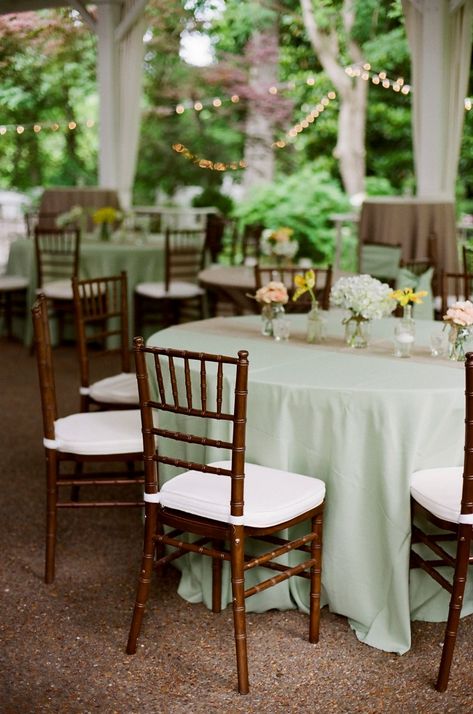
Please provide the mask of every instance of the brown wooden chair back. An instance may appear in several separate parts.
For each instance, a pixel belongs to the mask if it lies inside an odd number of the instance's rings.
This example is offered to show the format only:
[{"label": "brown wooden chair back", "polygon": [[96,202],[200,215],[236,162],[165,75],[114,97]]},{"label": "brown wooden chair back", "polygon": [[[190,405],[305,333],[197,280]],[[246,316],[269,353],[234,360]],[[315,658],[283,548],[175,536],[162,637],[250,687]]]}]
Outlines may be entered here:
[{"label": "brown wooden chair back", "polygon": [[[272,280],[284,283],[288,291],[289,299],[285,309],[290,312],[306,312],[309,308],[311,300],[310,294],[306,293],[299,298],[296,302],[292,301],[292,296],[296,290],[294,279],[296,275],[304,275],[309,268],[305,268],[293,266],[266,266],[256,265],[254,269],[256,289],[260,288]],[[329,303],[332,280],[332,265],[325,268],[315,267],[310,268],[314,271],[315,277],[315,286],[314,291],[321,308],[325,310],[329,310]]]},{"label": "brown wooden chair back", "polygon": [[[136,366],[143,430],[146,493],[153,494],[159,492],[159,462],[182,469],[213,473],[231,478],[231,515],[243,516],[243,503],[248,367],[248,351],[240,351],[237,358],[178,350],[144,346],[143,337],[134,337]],[[227,422],[231,424],[231,436],[227,442],[189,432],[175,432],[159,427],[154,421],[154,410],[193,417]],[[225,469],[166,455],[162,452],[162,445],[165,439],[231,451],[231,469]],[[148,369],[149,364],[154,364],[154,373],[157,385],[157,398],[152,400]],[[178,369],[184,376],[185,389],[178,389]],[[224,406],[231,402],[229,384],[234,384],[233,409]],[[209,390],[209,373],[215,381],[215,389]],[[234,380],[228,377],[231,369]],[[194,382],[196,373],[198,382]],[[158,440],[156,447],[155,436]]]},{"label": "brown wooden chair back", "polygon": [[207,217],[206,227],[205,246],[206,253],[211,262],[216,262],[223,248],[223,240],[227,222],[223,215],[215,214],[209,214]]},{"label": "brown wooden chair back", "polygon": [[262,225],[257,224],[253,225],[248,225],[244,228],[241,241],[242,263],[249,257],[259,259],[261,254],[261,248],[260,246],[262,233],[264,228]]},{"label": "brown wooden chair back", "polygon": [[58,416],[56,392],[52,358],[52,351],[48,315],[47,298],[43,295],[39,295],[32,308],[35,351],[38,371],[42,411],[44,437],[48,439],[55,439],[54,422]]},{"label": "brown wooden chair back", "polygon": [[[81,386],[86,387],[90,386],[90,359],[92,345],[101,345],[101,350],[94,350],[94,356],[108,355],[112,352],[119,352],[121,361],[121,372],[130,372],[130,350],[128,320],[127,273],[123,271],[120,275],[116,276],[80,280],[76,277],[72,277],[72,283],[76,329],[76,338],[80,364]],[[109,345],[118,342],[118,346],[114,347]]]},{"label": "brown wooden chair back", "polygon": [[44,229],[35,227],[35,244],[37,271],[37,283],[39,287],[51,282],[63,279],[69,279],[78,274],[80,239],[80,231],[76,229]]},{"label": "brown wooden chair back", "polygon": [[205,233],[200,230],[173,230],[167,229],[165,236],[165,288],[167,292],[171,283],[175,281],[182,281],[196,283],[198,274],[203,267],[204,259]]},{"label": "brown wooden chair back", "polygon": [[442,272],[441,277],[441,307],[442,315],[444,315],[452,301],[460,301],[473,299],[473,273],[456,273]]},{"label": "brown wooden chair back", "polygon": [[466,273],[473,273],[473,247],[468,245],[463,245],[462,249],[463,267],[463,271]]}]

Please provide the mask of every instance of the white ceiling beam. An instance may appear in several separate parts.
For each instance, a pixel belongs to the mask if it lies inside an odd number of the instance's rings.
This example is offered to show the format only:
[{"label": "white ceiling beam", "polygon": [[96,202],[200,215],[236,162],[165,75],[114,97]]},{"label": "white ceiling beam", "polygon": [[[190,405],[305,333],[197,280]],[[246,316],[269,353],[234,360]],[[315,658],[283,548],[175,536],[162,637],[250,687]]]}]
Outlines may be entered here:
[{"label": "white ceiling beam", "polygon": [[142,15],[143,12],[147,4],[148,0],[136,0],[135,4],[130,9],[122,19],[115,32],[115,41],[120,42],[132,28]]},{"label": "white ceiling beam", "polygon": [[87,25],[91,28],[93,32],[97,32],[97,21],[87,9],[83,2],[80,0],[69,0],[69,5],[79,12],[82,18]]}]

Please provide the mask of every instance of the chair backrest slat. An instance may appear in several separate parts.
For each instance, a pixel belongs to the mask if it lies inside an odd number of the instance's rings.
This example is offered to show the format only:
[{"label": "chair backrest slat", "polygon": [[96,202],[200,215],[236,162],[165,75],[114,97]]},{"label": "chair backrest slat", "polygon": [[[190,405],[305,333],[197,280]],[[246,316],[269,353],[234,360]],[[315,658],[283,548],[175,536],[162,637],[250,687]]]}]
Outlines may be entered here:
[{"label": "chair backrest slat", "polygon": [[42,410],[44,438],[55,439],[54,423],[58,416],[55,382],[54,376],[50,333],[48,315],[47,300],[44,295],[39,295],[32,308],[32,314],[34,334],[35,351],[38,370]]},{"label": "chair backrest slat", "polygon": [[72,283],[77,340],[81,377],[81,385],[87,387],[90,383],[90,359],[92,355],[91,346],[103,345],[102,349],[98,351],[94,349],[93,356],[104,355],[119,351],[122,371],[129,372],[131,367],[128,319],[127,276],[124,271],[120,275],[79,280],[76,276],[72,278]]},{"label": "chair backrest slat", "polygon": [[[248,373],[248,352],[240,351],[237,358],[224,356],[154,347],[145,347],[143,338],[135,337],[134,342],[143,431],[146,493],[155,493],[159,488],[159,477],[158,464],[171,465],[178,468],[218,474],[231,477],[231,513],[235,516],[243,515],[244,466]],[[160,411],[200,419],[211,419],[230,423],[231,438],[218,439],[194,433],[191,429],[182,432],[170,430],[154,423],[154,414]],[[183,458],[181,453],[175,457],[162,452],[162,443],[167,439],[183,443],[230,450],[231,454],[231,469],[209,466],[207,461],[193,461]],[[154,367],[158,398],[152,399],[148,369],[151,363]],[[210,378],[216,393],[215,411],[207,406],[209,401],[208,392]],[[185,381],[186,397],[186,407],[178,402],[179,380]],[[171,384],[172,402],[167,399],[165,385],[168,380]],[[211,372],[207,369],[209,364],[216,364],[216,370]],[[192,371],[198,371],[198,378],[192,382]],[[195,404],[197,391],[200,396],[201,406]],[[233,393],[233,407],[223,411],[232,399]],[[154,360],[146,360],[147,355],[152,355]]]},{"label": "chair backrest slat", "polygon": [[445,314],[452,301],[456,301],[471,300],[473,296],[473,273],[457,273],[441,272],[441,289],[442,315]]},{"label": "chair backrest slat", "polygon": [[69,279],[78,275],[80,238],[80,231],[75,229],[47,229],[35,227],[35,244],[37,275],[38,288],[57,279]]},{"label": "chair backrest slat", "polygon": [[204,265],[205,251],[205,231],[201,230],[174,230],[167,229],[165,236],[165,287],[167,292],[172,281],[182,281],[196,283],[198,274]]}]

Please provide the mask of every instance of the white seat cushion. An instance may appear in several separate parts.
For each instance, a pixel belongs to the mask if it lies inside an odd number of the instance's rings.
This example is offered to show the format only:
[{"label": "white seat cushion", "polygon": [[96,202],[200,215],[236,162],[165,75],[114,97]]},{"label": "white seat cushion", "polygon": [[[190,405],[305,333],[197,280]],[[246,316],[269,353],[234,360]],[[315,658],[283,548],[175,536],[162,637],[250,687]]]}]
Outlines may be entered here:
[{"label": "white seat cushion", "polygon": [[431,513],[441,519],[455,523],[459,523],[463,478],[463,467],[446,467],[421,470],[413,473],[411,479],[411,494],[415,501],[425,508]]},{"label": "white seat cushion", "polygon": [[60,280],[47,283],[37,290],[37,293],[41,293],[51,299],[68,300],[72,300],[73,296],[71,280]]},{"label": "white seat cushion", "polygon": [[83,455],[98,455],[143,452],[140,410],[122,410],[120,411],[111,411],[78,413],[59,419],[55,421],[55,435],[56,447],[59,451]]},{"label": "white seat cushion", "polygon": [[97,401],[101,402],[131,404],[139,404],[139,399],[136,375],[133,373],[121,373],[98,381],[92,384],[88,391],[90,397]]},{"label": "white seat cushion", "polygon": [[[243,525],[258,527],[269,527],[289,520],[321,504],[325,495],[325,484],[318,479],[298,474],[246,463],[245,467],[244,506]],[[162,506],[187,512],[196,515],[224,522],[231,522],[230,503],[231,477],[195,471],[187,471],[167,481],[160,490],[159,501]],[[209,465],[230,469],[230,461],[221,461]]]},{"label": "white seat cushion", "polygon": [[11,275],[5,275],[0,277],[0,291],[10,291],[21,290],[27,288],[30,282],[25,278],[21,276]]},{"label": "white seat cushion", "polygon": [[163,282],[151,282],[138,284],[135,289],[137,293],[146,297],[157,299],[169,298],[170,299],[188,299],[200,296],[204,294],[203,289],[193,283],[176,281],[170,283],[167,293]]}]

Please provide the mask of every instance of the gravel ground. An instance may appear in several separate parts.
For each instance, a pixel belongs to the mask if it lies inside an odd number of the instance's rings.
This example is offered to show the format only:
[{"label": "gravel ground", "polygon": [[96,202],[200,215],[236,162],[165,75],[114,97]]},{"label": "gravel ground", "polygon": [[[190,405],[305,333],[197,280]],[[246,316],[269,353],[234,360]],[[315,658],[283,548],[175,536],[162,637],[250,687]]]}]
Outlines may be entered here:
[{"label": "gravel ground", "polygon": [[[473,616],[462,620],[449,689],[443,696],[433,689],[443,635],[443,624],[413,623],[413,646],[402,658],[358,643],[345,618],[323,610],[319,645],[307,643],[308,616],[296,611],[248,615],[250,694],[244,697],[237,694],[231,610],[214,615],[201,604],[188,604],[177,595],[178,572],[170,568],[158,584],[155,580],[137,655],[127,657],[125,649],[139,563],[142,530],[140,514],[135,510],[60,512],[56,582],[47,587],[42,580],[44,544],[44,457],[41,441],[41,418],[34,360],[21,344],[0,339],[0,386],[3,407],[0,411],[2,467],[1,474],[0,525],[3,558],[0,573],[0,713],[5,714],[39,712],[169,713],[250,712],[407,713],[473,712],[471,650]],[[77,410],[77,365],[72,347],[54,350],[61,415]]]}]

